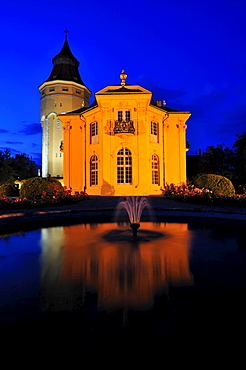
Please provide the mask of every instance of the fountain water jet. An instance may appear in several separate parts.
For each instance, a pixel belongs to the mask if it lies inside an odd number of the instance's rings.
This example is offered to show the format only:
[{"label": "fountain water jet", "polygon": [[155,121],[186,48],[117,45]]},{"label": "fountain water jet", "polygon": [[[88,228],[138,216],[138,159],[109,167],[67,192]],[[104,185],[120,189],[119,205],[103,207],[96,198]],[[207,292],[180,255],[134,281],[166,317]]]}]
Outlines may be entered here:
[{"label": "fountain water jet", "polygon": [[116,217],[122,209],[126,209],[129,218],[130,224],[130,226],[133,231],[133,236],[137,236],[137,232],[139,227],[140,227],[140,221],[143,210],[146,206],[151,212],[151,208],[149,203],[146,197],[142,196],[126,196],[126,200],[119,203],[116,210]]}]

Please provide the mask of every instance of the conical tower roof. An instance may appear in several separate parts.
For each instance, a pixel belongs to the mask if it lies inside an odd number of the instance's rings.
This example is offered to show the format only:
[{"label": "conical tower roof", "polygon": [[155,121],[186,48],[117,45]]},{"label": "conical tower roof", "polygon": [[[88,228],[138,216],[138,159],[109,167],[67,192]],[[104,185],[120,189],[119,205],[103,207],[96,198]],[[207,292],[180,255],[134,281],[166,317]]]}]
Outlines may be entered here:
[{"label": "conical tower roof", "polygon": [[85,86],[84,83],[81,78],[78,68],[80,63],[79,62],[74,56],[72,53],[68,43],[67,37],[66,37],[62,48],[60,52],[52,59],[53,67],[52,71],[49,77],[46,81],[61,80],[68,81],[72,81],[80,84]]}]

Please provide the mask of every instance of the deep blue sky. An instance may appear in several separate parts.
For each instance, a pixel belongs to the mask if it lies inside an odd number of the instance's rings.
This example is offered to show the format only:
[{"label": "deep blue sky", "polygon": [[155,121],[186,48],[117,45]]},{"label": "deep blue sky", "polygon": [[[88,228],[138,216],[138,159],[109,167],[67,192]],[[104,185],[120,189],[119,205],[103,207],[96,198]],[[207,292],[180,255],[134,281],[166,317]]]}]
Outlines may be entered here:
[{"label": "deep blue sky", "polygon": [[1,95],[0,151],[8,147],[12,153],[25,153],[40,163],[41,155],[41,129],[39,113],[40,104],[38,86],[49,77],[52,67],[52,59],[60,50],[64,41],[64,30],[69,29],[68,41],[73,53],[80,62],[80,74],[86,85],[93,93],[108,85],[120,83],[119,74],[123,68],[128,75],[127,83],[140,85],[152,91],[155,100],[161,99],[166,100],[167,106],[177,110],[190,111],[192,115],[188,122],[187,137],[190,144],[190,155],[199,149],[205,150],[207,146],[221,144],[232,147],[237,135],[246,131],[246,61],[246,2],[242,0],[158,0],[154,1],[136,0],[66,1],[45,0],[38,2],[12,0],[9,4],[1,4],[1,57],[0,61]]}]

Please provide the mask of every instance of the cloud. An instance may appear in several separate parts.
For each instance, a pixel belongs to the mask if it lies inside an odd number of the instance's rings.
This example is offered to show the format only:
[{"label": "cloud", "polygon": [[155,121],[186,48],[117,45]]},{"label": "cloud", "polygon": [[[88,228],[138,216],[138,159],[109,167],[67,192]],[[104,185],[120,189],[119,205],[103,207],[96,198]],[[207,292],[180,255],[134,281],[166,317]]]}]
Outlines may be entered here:
[{"label": "cloud", "polygon": [[4,129],[0,129],[0,133],[7,133],[8,131]]},{"label": "cloud", "polygon": [[31,123],[33,124],[28,124],[22,125],[25,127],[18,132],[26,135],[31,135],[40,134],[42,131],[41,125],[38,123]]},{"label": "cloud", "polygon": [[[140,85],[145,88],[149,90],[153,93],[153,99],[156,100],[166,100],[167,104],[167,106],[171,107],[170,104],[169,102],[172,101],[179,99],[186,95],[186,90],[182,88],[178,89],[169,89],[155,83],[155,82],[151,81],[143,76],[145,75],[141,75],[138,77],[139,83]],[[172,107],[173,108],[175,109],[175,107]]]},{"label": "cloud", "polygon": [[19,144],[23,145],[24,143],[23,142],[13,141],[6,141],[6,144],[15,145],[19,145]]}]

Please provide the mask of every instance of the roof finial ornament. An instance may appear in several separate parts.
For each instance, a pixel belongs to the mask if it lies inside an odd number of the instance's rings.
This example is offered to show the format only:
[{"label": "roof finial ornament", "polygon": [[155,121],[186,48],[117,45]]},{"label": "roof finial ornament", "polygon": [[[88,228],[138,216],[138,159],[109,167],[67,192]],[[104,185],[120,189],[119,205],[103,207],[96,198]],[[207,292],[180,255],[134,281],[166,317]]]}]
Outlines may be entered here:
[{"label": "roof finial ornament", "polygon": [[124,86],[125,85],[125,81],[127,77],[127,75],[123,69],[120,75],[120,77],[122,81],[121,80],[121,85]]},{"label": "roof finial ornament", "polygon": [[66,28],[64,32],[65,34],[65,38],[67,41],[68,34],[69,32]]}]

